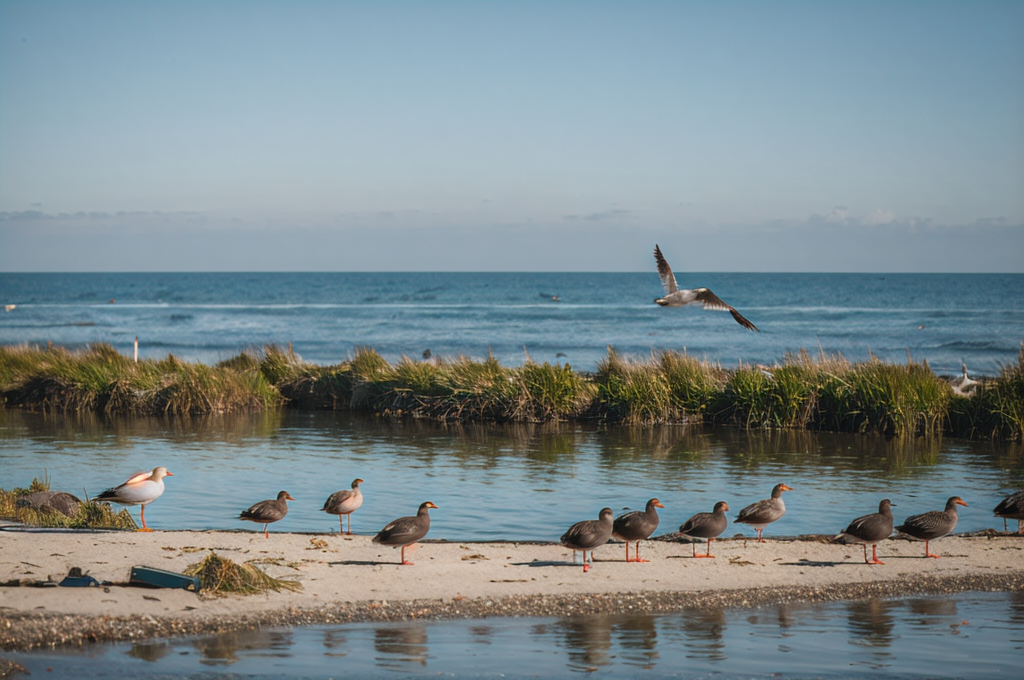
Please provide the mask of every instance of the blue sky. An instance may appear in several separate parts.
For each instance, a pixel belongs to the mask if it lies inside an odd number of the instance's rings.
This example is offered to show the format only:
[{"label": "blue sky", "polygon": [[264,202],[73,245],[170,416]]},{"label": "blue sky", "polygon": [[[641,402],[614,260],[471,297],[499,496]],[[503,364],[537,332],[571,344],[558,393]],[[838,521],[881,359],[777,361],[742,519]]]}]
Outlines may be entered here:
[{"label": "blue sky", "polygon": [[386,270],[643,271],[654,268],[650,250],[659,242],[678,271],[1024,271],[1024,2],[24,2],[0,0],[0,271]]}]

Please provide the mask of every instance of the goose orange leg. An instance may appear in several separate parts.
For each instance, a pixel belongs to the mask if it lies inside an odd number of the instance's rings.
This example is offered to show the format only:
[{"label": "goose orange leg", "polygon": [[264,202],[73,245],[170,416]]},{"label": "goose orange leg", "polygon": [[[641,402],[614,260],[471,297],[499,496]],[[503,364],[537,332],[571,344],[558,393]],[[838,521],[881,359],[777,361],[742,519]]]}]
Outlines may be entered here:
[{"label": "goose orange leg", "polygon": [[715,558],[715,556],[710,553],[710,545],[714,538],[709,538],[707,544],[707,553],[702,555],[695,554],[695,543],[694,546],[694,557],[701,558]]}]

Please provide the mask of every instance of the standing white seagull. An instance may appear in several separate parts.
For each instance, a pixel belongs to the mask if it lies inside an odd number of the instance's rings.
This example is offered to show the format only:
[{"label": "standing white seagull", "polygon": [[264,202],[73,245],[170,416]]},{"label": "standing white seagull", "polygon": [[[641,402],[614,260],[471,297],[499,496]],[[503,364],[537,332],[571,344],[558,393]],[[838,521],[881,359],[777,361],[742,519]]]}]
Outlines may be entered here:
[{"label": "standing white seagull", "polygon": [[138,530],[147,532],[152,531],[146,524],[144,514],[145,506],[160,497],[164,491],[164,478],[174,475],[162,466],[157,466],[150,472],[143,471],[134,473],[127,481],[116,487],[105,490],[96,497],[97,500],[110,501],[124,505],[141,505],[142,527]]},{"label": "standing white seagull", "polygon": [[656,243],[654,254],[658,267],[658,272],[666,294],[663,298],[654,298],[654,302],[661,306],[683,306],[694,303],[702,303],[704,309],[729,311],[736,321],[749,330],[760,332],[756,326],[740,314],[731,306],[722,300],[707,288],[679,289],[671,268]]}]

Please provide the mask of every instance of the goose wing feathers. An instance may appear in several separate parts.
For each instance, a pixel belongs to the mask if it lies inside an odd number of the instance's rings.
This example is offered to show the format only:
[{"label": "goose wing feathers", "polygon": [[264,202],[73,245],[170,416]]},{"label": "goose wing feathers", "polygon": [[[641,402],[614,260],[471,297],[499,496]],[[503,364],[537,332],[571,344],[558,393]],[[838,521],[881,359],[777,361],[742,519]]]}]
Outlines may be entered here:
[{"label": "goose wing feathers", "polygon": [[740,523],[755,524],[765,524],[773,522],[782,517],[785,513],[785,507],[781,498],[769,498],[757,502],[746,507],[741,510],[735,521]]},{"label": "goose wing feathers", "polygon": [[994,510],[994,515],[1010,519],[1024,520],[1024,490],[1020,490],[1006,497],[998,504]]},{"label": "goose wing feathers", "polygon": [[679,529],[681,534],[695,538],[716,538],[724,532],[727,526],[728,519],[724,512],[719,513],[707,512],[703,512],[695,515],[688,519]]},{"label": "goose wing feathers", "polygon": [[363,499],[361,493],[354,489],[345,489],[331,494],[325,502],[322,511],[334,514],[345,514],[354,511],[360,507]]},{"label": "goose wing feathers", "polygon": [[599,520],[586,520],[575,523],[562,536],[560,540],[562,545],[577,550],[590,550],[606,543],[611,538],[613,529],[612,512],[610,508],[605,508],[601,511]]},{"label": "goose wing feathers", "polygon": [[429,515],[424,514],[425,520],[422,520],[420,516],[404,517],[394,520],[387,525],[374,537],[373,542],[393,546],[406,545],[416,542],[424,537],[429,532]]}]

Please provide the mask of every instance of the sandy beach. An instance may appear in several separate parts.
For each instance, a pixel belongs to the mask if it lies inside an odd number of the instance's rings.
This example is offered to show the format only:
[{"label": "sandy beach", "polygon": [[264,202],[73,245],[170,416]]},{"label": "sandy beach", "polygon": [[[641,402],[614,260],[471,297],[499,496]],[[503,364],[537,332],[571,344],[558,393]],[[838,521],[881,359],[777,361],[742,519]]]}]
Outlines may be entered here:
[{"label": "sandy beach", "polygon": [[[755,606],[790,600],[826,600],[979,590],[1024,590],[1024,537],[1004,534],[947,537],[931,545],[942,559],[924,558],[924,544],[893,538],[878,546],[883,565],[866,565],[860,545],[830,545],[824,537],[778,538],[759,545],[749,538],[731,538],[713,543],[714,559],[693,559],[690,544],[672,536],[642,543],[641,554],[649,563],[624,563],[624,544],[613,542],[597,550],[593,568],[586,574],[567,548],[552,543],[484,543],[424,542],[408,553],[414,566],[399,565],[399,551],[373,544],[369,536],[272,533],[269,539],[255,532],[101,532],[93,533],[0,531],[0,604],[0,644],[5,648],[190,634],[270,625],[495,616],[557,615],[630,611],[667,612],[713,603],[722,606]],[[132,565],[179,571],[204,558],[209,550],[235,562],[254,561],[272,575],[297,579],[303,590],[260,595],[211,597],[183,590],[126,587]],[[73,566],[111,586],[86,588],[32,587],[33,582],[60,581]]]}]

